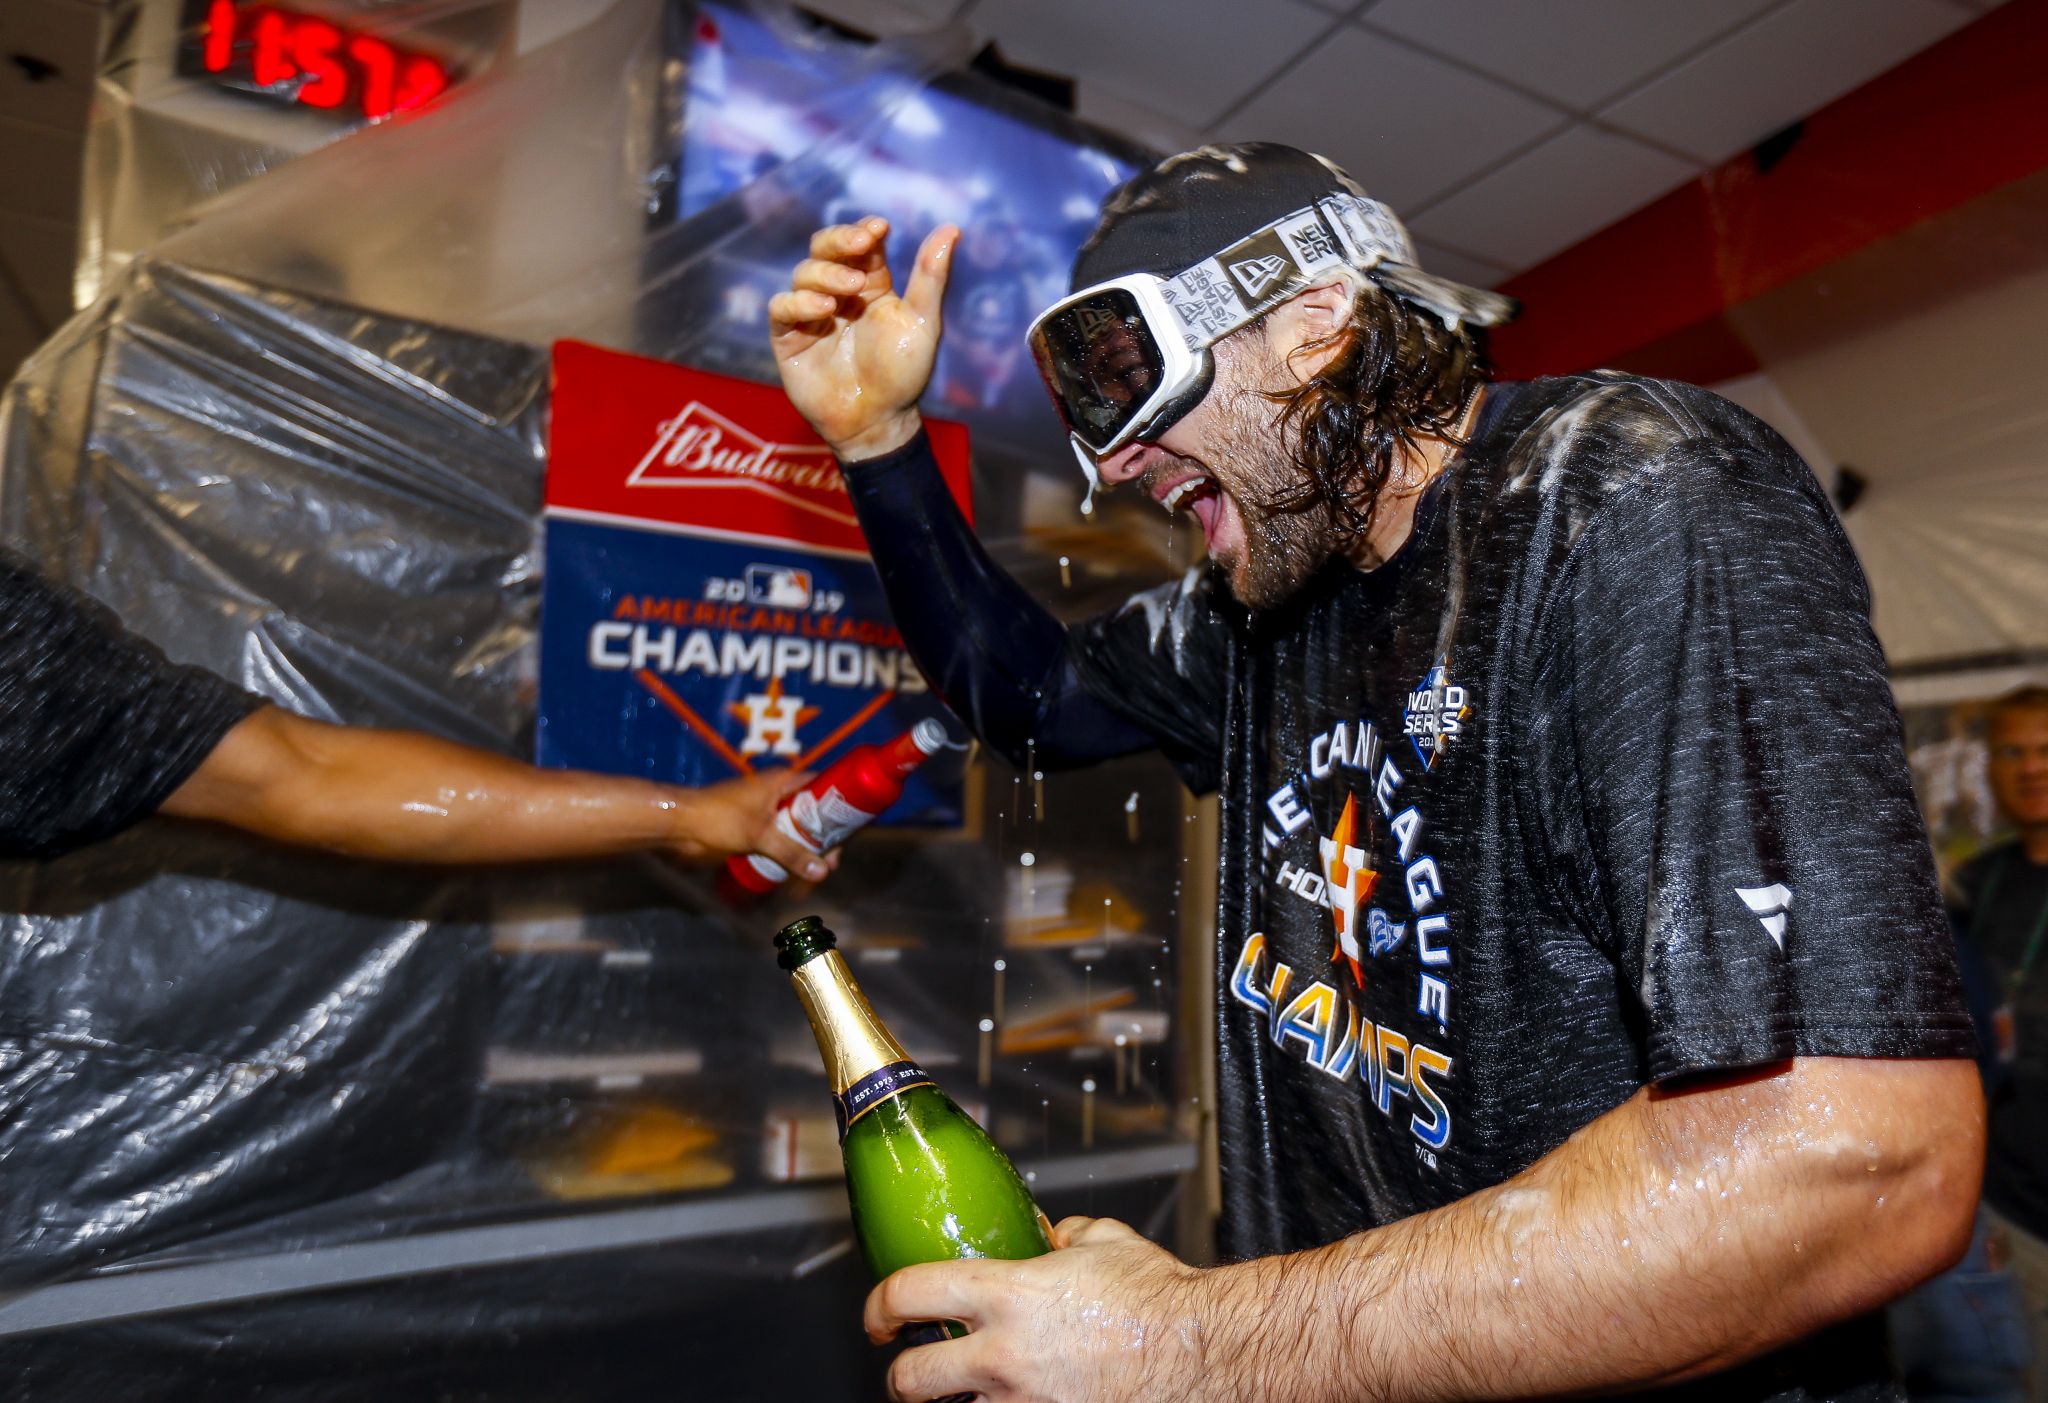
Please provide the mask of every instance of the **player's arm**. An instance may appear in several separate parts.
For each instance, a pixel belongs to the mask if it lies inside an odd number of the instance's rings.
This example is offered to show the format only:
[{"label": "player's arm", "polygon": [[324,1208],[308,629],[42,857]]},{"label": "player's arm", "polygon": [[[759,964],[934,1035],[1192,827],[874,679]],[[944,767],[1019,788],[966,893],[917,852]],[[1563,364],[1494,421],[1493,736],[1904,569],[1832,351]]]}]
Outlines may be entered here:
[{"label": "player's arm", "polygon": [[414,732],[328,725],[264,706],[235,725],[161,807],[171,816],[224,823],[271,839],[374,859],[452,864],[594,857],[644,850],[662,851],[684,860],[711,860],[737,852],[762,852],[808,879],[822,878],[829,867],[773,829],[775,804],[803,778],[782,770],[699,789],[575,771],[541,769],[492,753]]},{"label": "player's arm", "polygon": [[989,1398],[1253,1400],[1308,1403],[1567,1395],[1652,1386],[1718,1371],[1875,1307],[1956,1260],[1968,1240],[1982,1157],[1982,1104],[1974,1069],[1968,1061],[1802,1058],[1747,1078],[1640,1092],[1512,1179],[1443,1208],[1312,1251],[1196,1271],[1114,1222],[1070,1219],[1057,1232],[1066,1249],[1032,1262],[947,1264],[899,1271],[870,1296],[866,1324],[878,1340],[916,1319],[959,1318],[971,1328],[966,1338],[905,1352],[890,1375],[897,1396],[913,1400],[978,1389]]},{"label": "player's arm", "polygon": [[1315,1252],[1247,1264],[1226,1289],[1239,1300],[1343,1298],[1353,1327],[1336,1333],[1330,1366],[1379,1383],[1381,1396],[1400,1398],[1565,1394],[1667,1383],[1718,1371],[1875,1308],[1958,1259],[1970,1235],[1982,1155],[1982,1104],[1975,1070],[1966,1060],[1800,1059],[1771,1075],[1688,1090],[1645,1090],[1520,1175],[1450,1207]]},{"label": "player's arm", "polygon": [[886,259],[887,221],[871,219],[818,231],[787,290],[770,301],[771,341],[789,397],[845,464],[850,493],[905,643],[939,695],[982,740],[1017,763],[1056,769],[1148,749],[1152,739],[1085,691],[1066,651],[1066,629],[990,559],[946,490],[915,407],[929,380],[939,340],[941,303],[957,230],[945,225],[925,240],[903,295],[895,294]]},{"label": "player's arm", "polygon": [[901,449],[848,471],[850,492],[904,641],[934,689],[981,739],[1017,764],[1057,769],[1082,765],[1151,748],[1154,739],[1086,691],[1068,650],[1068,630],[989,557],[947,490],[925,435],[920,433]]}]

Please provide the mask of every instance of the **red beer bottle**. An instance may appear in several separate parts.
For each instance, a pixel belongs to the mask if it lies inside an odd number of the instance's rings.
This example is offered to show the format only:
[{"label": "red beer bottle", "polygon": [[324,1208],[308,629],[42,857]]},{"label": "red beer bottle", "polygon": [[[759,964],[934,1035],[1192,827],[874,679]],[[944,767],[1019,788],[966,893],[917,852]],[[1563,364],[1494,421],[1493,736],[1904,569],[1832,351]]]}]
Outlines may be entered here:
[{"label": "red beer bottle", "polygon": [[[902,795],[908,775],[949,743],[945,726],[929,717],[889,742],[855,748],[781,803],[775,825],[790,838],[816,854],[831,850],[894,804]],[[764,855],[750,854],[728,859],[727,874],[741,889],[754,894],[767,893],[789,878],[787,870]]]}]

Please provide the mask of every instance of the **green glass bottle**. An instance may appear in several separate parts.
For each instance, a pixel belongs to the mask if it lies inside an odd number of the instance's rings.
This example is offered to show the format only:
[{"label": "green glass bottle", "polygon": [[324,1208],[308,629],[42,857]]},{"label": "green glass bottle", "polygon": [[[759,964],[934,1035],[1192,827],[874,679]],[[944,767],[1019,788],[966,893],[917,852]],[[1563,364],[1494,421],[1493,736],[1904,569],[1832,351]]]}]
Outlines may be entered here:
[{"label": "green glass bottle", "polygon": [[[866,1262],[877,1280],[906,1265],[961,1258],[1029,1258],[1050,1251],[1049,1226],[1011,1162],[976,1122],[957,1107],[907,1054],[874,1014],[837,949],[834,935],[816,915],[787,925],[775,938],[779,966],[788,971],[816,1036],[833,1089],[854,1228]],[[935,1329],[921,1332],[921,1342],[941,1337]]]}]

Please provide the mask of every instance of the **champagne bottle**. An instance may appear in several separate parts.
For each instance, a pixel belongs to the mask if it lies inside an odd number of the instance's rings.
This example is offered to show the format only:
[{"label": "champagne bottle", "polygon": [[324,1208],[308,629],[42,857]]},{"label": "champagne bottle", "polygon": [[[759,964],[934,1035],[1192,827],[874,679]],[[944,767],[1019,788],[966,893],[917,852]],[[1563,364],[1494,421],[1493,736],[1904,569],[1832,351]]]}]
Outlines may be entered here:
[{"label": "champagne bottle", "polygon": [[[877,1279],[910,1264],[973,1257],[1023,1259],[1051,1251],[1049,1224],[1010,1161],[980,1126],[941,1091],[883,1026],[857,986],[830,930],[813,914],[785,926],[775,938],[779,966],[789,972],[821,1050],[832,1085],[855,1233],[867,1265]],[[945,1326],[932,1326],[905,1333],[916,1344],[943,1338]]]},{"label": "champagne bottle", "polygon": [[[908,776],[950,742],[944,724],[928,717],[888,743],[858,747],[783,801],[773,821],[785,835],[816,854],[835,848],[901,798]],[[724,878],[745,893],[764,894],[788,879],[788,871],[764,855],[750,854],[729,858]]]}]

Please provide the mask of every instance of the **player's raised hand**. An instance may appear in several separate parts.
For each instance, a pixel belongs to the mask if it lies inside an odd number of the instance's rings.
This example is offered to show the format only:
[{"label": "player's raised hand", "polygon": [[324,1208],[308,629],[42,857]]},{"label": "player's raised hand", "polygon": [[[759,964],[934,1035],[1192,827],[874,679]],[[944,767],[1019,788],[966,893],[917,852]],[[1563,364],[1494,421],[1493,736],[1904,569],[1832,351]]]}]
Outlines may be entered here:
[{"label": "player's raised hand", "polygon": [[959,229],[942,224],[920,246],[907,287],[898,295],[886,261],[888,222],[871,216],[854,224],[829,226],[813,235],[808,256],[793,272],[790,288],[769,301],[771,344],[789,398],[843,461],[855,461],[887,454],[910,440],[920,427],[916,406],[931,376],[941,329],[941,302]]}]

